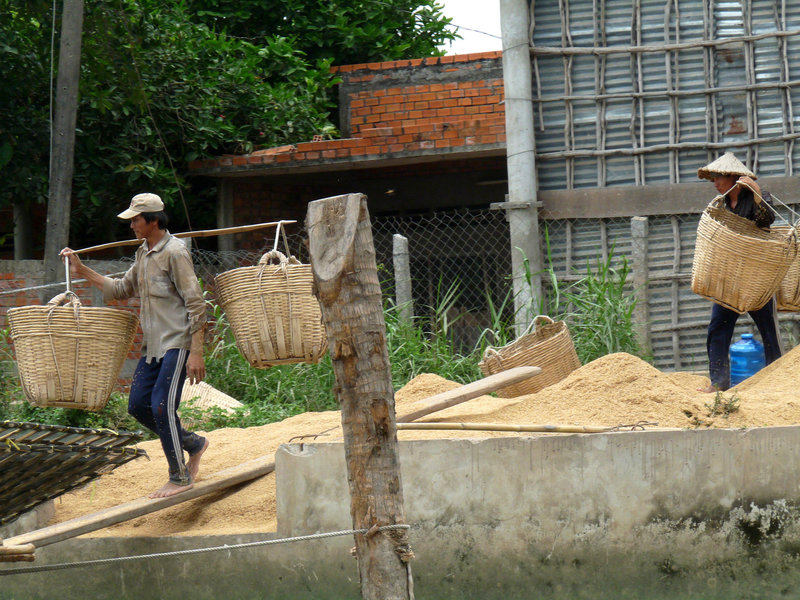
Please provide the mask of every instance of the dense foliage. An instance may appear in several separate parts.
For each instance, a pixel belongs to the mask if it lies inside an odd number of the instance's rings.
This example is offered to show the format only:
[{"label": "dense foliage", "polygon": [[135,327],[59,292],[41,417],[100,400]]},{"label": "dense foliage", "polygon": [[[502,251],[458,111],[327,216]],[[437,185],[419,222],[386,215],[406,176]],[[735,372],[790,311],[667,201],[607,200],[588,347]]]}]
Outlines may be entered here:
[{"label": "dense foliage", "polygon": [[[193,228],[213,227],[214,210],[208,205],[208,190],[191,189],[185,178],[187,162],[199,157],[248,152],[253,149],[310,140],[315,134],[336,135],[331,65],[437,55],[437,45],[454,37],[434,0],[402,0],[321,2],[312,0],[94,0],[84,4],[80,86],[73,191],[77,207],[71,218],[71,232],[80,234],[83,246],[94,233],[102,241],[109,241],[108,225],[125,199],[145,188],[160,191],[178,225],[189,220]],[[40,0],[0,0],[0,61],[5,81],[0,90],[0,168],[5,182],[0,192],[0,207],[15,203],[47,202],[51,65],[57,65],[60,15],[53,24],[52,3]],[[115,236],[128,237],[123,224]]]}]

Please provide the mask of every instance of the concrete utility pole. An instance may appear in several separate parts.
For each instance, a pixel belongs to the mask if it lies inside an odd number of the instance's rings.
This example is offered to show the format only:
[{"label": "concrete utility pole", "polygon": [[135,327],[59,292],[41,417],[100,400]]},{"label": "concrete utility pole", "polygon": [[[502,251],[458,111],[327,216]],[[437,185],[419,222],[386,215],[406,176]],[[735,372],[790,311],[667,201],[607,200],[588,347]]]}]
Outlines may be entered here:
[{"label": "concrete utility pole", "polygon": [[406,529],[375,531],[378,527],[405,523],[397,441],[394,396],[386,340],[386,331],[370,221],[365,196],[361,194],[347,194],[309,203],[306,220],[316,295],[319,299],[326,328],[336,381],[336,392],[341,408],[343,433],[351,501],[351,513],[354,529],[372,530],[365,534],[357,534],[355,538],[362,597],[367,600],[413,600],[413,585],[409,560],[413,558]]},{"label": "concrete utility pole", "polygon": [[[71,206],[71,188],[74,165],[75,132],[77,116],[83,10],[83,0],[64,0],[58,69],[55,114],[52,136],[47,219],[44,259],[44,283],[58,282],[63,276],[63,265],[58,253],[68,243]],[[44,290],[43,295],[52,295],[51,290]]]},{"label": "concrete utility pole", "polygon": [[[536,170],[531,63],[529,43],[530,0],[500,0],[504,82],[508,185],[507,201],[491,207],[505,209],[509,225],[511,245],[513,288],[515,303],[516,327],[518,334],[525,330],[529,322],[538,312],[542,294],[541,280],[542,264],[538,218],[537,181]],[[527,282],[525,267],[526,258],[529,264],[531,284]]]}]

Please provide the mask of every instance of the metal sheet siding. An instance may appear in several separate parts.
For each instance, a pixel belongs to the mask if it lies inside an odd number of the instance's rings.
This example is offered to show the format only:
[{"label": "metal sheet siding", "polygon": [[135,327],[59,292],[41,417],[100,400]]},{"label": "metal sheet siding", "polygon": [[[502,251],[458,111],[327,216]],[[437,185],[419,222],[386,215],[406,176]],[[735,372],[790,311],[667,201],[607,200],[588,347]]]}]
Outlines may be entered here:
[{"label": "metal sheet siding", "polygon": [[[765,0],[710,0],[711,4],[691,0],[565,0],[558,2],[533,2],[532,59],[538,184],[542,190],[696,182],[698,168],[729,148],[761,176],[794,174],[800,165],[800,142],[776,139],[800,131],[800,89],[785,84],[800,78],[800,35],[666,51],[578,55],[536,54],[536,48],[656,46],[800,30],[800,3]],[[662,369],[706,370],[705,334],[711,303],[691,292],[690,280],[698,215],[665,215],[648,218],[648,254],[650,281],[647,294],[655,366]],[[631,252],[630,218],[547,221],[552,265],[560,277],[575,278],[611,251],[616,263]],[[748,319],[741,318],[736,333],[752,330]],[[696,199],[700,207],[711,201],[711,188],[708,197]],[[782,208],[782,220],[798,221]]]}]

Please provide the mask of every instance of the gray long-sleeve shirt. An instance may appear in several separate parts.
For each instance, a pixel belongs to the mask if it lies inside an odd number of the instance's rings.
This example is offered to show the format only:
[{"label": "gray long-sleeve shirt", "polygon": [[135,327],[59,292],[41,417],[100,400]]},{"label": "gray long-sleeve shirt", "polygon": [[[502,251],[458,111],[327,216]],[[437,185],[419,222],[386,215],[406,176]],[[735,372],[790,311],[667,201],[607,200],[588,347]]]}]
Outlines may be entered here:
[{"label": "gray long-sleeve shirt", "polygon": [[141,352],[148,362],[154,359],[161,359],[169,348],[190,349],[192,335],[206,323],[206,307],[189,253],[184,243],[167,231],[161,240],[150,250],[146,241],[136,250],[134,265],[119,279],[104,277],[103,288],[104,300],[125,299],[137,295],[140,299],[140,320],[143,333],[143,341]]}]

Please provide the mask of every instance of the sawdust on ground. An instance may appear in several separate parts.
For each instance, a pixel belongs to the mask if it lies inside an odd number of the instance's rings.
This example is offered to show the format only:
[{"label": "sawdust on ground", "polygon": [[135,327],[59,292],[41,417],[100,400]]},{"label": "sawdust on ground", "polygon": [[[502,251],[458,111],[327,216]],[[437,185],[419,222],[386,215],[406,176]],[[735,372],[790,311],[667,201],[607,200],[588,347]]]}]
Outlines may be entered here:
[{"label": "sawdust on ground", "polygon": [[[610,427],[640,422],[657,423],[657,428],[736,428],[800,424],[800,389],[795,380],[800,368],[800,345],[779,360],[722,395],[697,393],[697,388],[708,386],[709,378],[689,373],[662,373],[648,363],[624,352],[608,355],[579,368],[563,380],[534,394],[511,399],[483,396],[423,417],[421,421],[480,423],[574,425]],[[97,531],[86,536],[164,536],[234,534],[276,531],[275,473],[255,480]],[[243,429],[220,429],[207,433],[211,445],[203,458],[200,479],[210,479],[218,472],[275,452],[280,445],[302,437],[305,442],[342,440],[339,411],[318,413],[307,413],[268,425]],[[139,498],[163,485],[168,467],[158,440],[140,443],[151,458],[129,462],[86,486],[55,499],[55,524]],[[422,374],[395,393],[396,410],[399,418],[421,407],[420,401],[460,386],[435,374]],[[399,431],[399,440],[421,439],[537,435],[503,432],[462,430],[458,431]]]}]

